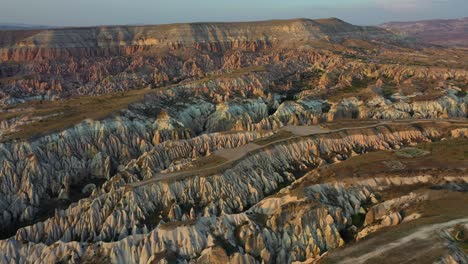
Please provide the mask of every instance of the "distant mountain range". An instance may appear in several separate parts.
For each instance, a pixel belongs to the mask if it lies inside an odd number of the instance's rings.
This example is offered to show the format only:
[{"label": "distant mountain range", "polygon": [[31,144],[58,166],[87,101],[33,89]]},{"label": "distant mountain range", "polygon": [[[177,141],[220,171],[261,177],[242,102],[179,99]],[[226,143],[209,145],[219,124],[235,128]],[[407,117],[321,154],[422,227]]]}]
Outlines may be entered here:
[{"label": "distant mountain range", "polygon": [[468,46],[468,17],[459,19],[437,20],[430,20],[410,22],[391,22],[382,24],[379,26],[397,33],[402,34],[431,44],[447,46]]},{"label": "distant mountain range", "polygon": [[[445,19],[429,20],[400,22],[389,22],[379,25],[379,27],[392,31],[394,33],[401,35],[431,44],[445,46],[461,46],[468,47],[468,17],[457,19]],[[13,23],[0,23],[0,30],[23,30],[56,28],[56,27],[44,25],[23,24]],[[106,26],[110,28],[115,26]],[[136,27],[140,25],[132,25]]]},{"label": "distant mountain range", "polygon": [[372,39],[386,39],[391,38],[392,34],[386,30],[378,27],[356,26],[335,18],[314,20],[304,19],[278,20],[246,22],[220,23],[196,23],[136,26],[108,26],[69,28],[56,28],[49,30],[28,30],[0,32],[0,47],[19,48],[90,48],[142,46],[169,45],[177,44],[192,45],[196,43],[230,43],[235,39],[239,42],[252,41],[266,44],[272,42],[280,42],[289,43],[302,40],[321,40],[336,41],[350,38],[367,40]]},{"label": "distant mountain range", "polygon": [[0,23],[0,30],[12,30],[31,29],[42,29],[51,28],[50,26],[40,25],[23,24],[5,23]]}]

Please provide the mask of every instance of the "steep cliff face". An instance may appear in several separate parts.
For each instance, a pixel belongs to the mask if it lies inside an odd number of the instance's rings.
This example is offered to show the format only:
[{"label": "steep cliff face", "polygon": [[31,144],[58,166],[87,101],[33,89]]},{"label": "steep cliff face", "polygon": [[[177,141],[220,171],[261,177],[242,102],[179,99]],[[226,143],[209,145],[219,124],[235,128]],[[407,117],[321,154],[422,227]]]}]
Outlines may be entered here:
[{"label": "steep cliff face", "polygon": [[[295,139],[272,145],[261,151],[253,153],[240,160],[229,169],[202,177],[197,176],[179,180],[153,181],[133,187],[127,184],[139,180],[141,173],[153,173],[147,166],[151,162],[137,162],[123,169],[88,198],[84,199],[65,210],[59,210],[49,219],[18,230],[15,237],[1,241],[3,259],[14,262],[95,260],[98,256],[116,263],[182,260],[195,262],[217,257],[234,262],[240,258],[249,263],[256,263],[260,260],[270,263],[289,263],[318,257],[324,252],[344,244],[343,231],[354,224],[353,216],[362,213],[366,214],[365,229],[359,233],[361,237],[379,227],[373,224],[393,226],[394,211],[401,207],[427,199],[422,196],[413,196],[379,202],[382,193],[398,186],[418,186],[422,184],[436,184],[441,181],[438,176],[390,177],[365,179],[351,182],[315,184],[318,174],[313,171],[272,197],[263,199],[268,193],[272,193],[282,182],[296,180],[293,173],[327,163],[342,160],[371,151],[398,148],[404,145],[434,140],[451,135],[461,136],[468,135],[466,128],[435,127],[428,124],[421,124],[416,127],[407,125],[391,126],[381,126],[371,129],[338,132]],[[443,180],[455,184],[461,184],[466,180],[453,174]],[[160,155],[154,149],[150,155],[154,158]],[[28,247],[19,240],[32,242]],[[173,148],[174,153],[183,149]],[[377,205],[368,206],[369,201]]]},{"label": "steep cliff face", "polygon": [[391,34],[382,29],[371,27],[358,27],[336,19],[316,20],[297,19],[293,20],[240,23],[206,23],[151,26],[126,26],[38,30],[0,31],[0,82],[2,96],[25,97],[45,94],[63,96],[82,94],[97,94],[146,87],[154,87],[177,82],[189,78],[199,78],[211,72],[226,69],[235,69],[251,65],[259,65],[254,61],[263,60],[261,54],[268,54],[272,58],[282,56],[273,50],[290,47],[291,43],[323,40],[337,42],[349,37],[368,40],[389,38]]},{"label": "steep cliff face", "polygon": [[[414,140],[425,140],[429,137],[440,137],[438,131],[430,129],[424,133],[412,127],[409,131],[395,132],[396,135],[384,133],[386,140],[381,142],[382,138],[378,134],[374,137],[370,136],[372,132],[365,138],[361,135],[351,135],[342,139],[332,137],[320,138],[316,143],[314,139],[302,140],[285,145],[278,145],[254,155],[249,155],[244,160],[222,174],[209,177],[195,177],[171,183],[159,182],[141,186],[128,193],[120,189],[123,185],[142,179],[149,179],[154,171],[155,165],[151,162],[157,162],[161,154],[154,150],[144,155],[144,159],[134,163],[125,171],[120,172],[102,187],[111,192],[103,196],[96,192],[100,204],[109,198],[113,208],[122,199],[130,199],[134,202],[123,202],[124,206],[130,206],[126,209],[136,212],[127,212],[123,215],[131,216],[130,222],[121,224],[128,225],[143,220],[139,214],[146,211],[146,215],[156,209],[180,205],[187,209],[197,206],[202,209],[201,214],[216,215],[222,212],[228,213],[245,207],[259,201],[266,193],[270,193],[276,189],[278,183],[294,179],[292,172],[309,167],[313,167],[326,161],[335,159],[334,155],[338,155],[342,159],[350,156],[352,151],[363,152],[373,149],[379,149]],[[104,224],[102,229],[121,230],[121,226],[115,226],[116,221],[105,220],[107,217],[119,217],[120,213],[114,209],[109,208],[108,215],[103,210],[99,215],[104,213],[103,218],[109,225]],[[100,211],[100,206],[96,207],[84,202],[85,212],[73,213],[77,221],[81,221],[84,223],[76,226],[87,225],[89,219],[83,217],[86,210],[92,209],[91,215],[94,215]],[[114,239],[117,233],[111,234],[102,231],[101,239]],[[26,239],[29,228],[18,231],[22,239]],[[354,148],[350,149],[340,145],[347,141]],[[69,211],[79,210],[81,202]],[[240,175],[244,175],[245,181],[237,182]],[[150,208],[146,210],[139,208],[141,203]],[[180,213],[174,215],[175,219],[179,219],[184,216]],[[48,232],[48,239],[58,239],[61,235],[55,238]],[[192,155],[192,151],[185,151],[186,155]],[[94,230],[95,234],[99,236],[99,230]],[[201,192],[196,191],[195,188],[202,188]],[[97,225],[99,221],[93,220],[91,221]],[[79,234],[84,235],[83,231],[78,231]],[[182,152],[183,148],[176,148],[178,150]],[[164,215],[168,219],[172,218],[168,215]],[[314,156],[318,154],[323,158]],[[240,170],[245,173],[239,174]],[[258,168],[253,170],[247,168]],[[387,130],[383,127],[379,129]],[[184,214],[189,214],[188,210]]]},{"label": "steep cliff face", "polygon": [[[251,23],[210,23],[129,27],[76,28],[49,30],[0,32],[0,230],[0,262],[13,263],[89,262],[140,263],[288,263],[313,259],[350,241],[359,241],[387,226],[397,226],[409,217],[403,213],[428,200],[428,194],[399,193],[394,187],[405,186],[402,191],[424,185],[440,188],[464,188],[466,167],[455,157],[442,161],[438,155],[430,163],[422,159],[406,163],[393,157],[376,162],[376,168],[385,167],[385,173],[362,178],[355,174],[330,180],[322,170],[353,162],[366,153],[391,153],[409,145],[458,140],[462,147],[468,134],[466,127],[468,112],[466,51],[423,47],[417,49],[381,29],[354,26],[335,19],[255,22]],[[450,175],[440,172],[451,163]],[[455,152],[445,149],[447,156]]]},{"label": "steep cliff face", "polygon": [[[1,151],[2,205],[5,230],[18,221],[25,223],[33,220],[42,214],[40,209],[46,202],[70,193],[70,188],[78,188],[94,181],[108,179],[125,167],[133,168],[129,182],[150,178],[154,173],[166,170],[173,171],[190,165],[191,160],[208,155],[221,148],[235,148],[271,134],[264,130],[276,130],[288,125],[310,125],[329,121],[346,119],[381,120],[424,118],[433,119],[467,117],[467,99],[456,94],[455,88],[448,88],[439,98],[429,101],[419,101],[403,98],[398,101],[375,94],[369,101],[358,95],[331,101],[303,92],[290,99],[279,86],[276,91],[269,88],[282,77],[266,72],[252,72],[245,75],[202,81],[188,82],[149,94],[139,103],[133,104],[128,109],[102,121],[86,121],[60,132],[30,140],[8,142],[0,144]],[[0,135],[23,129],[28,122],[41,122],[14,118],[2,122]],[[416,68],[415,73],[428,76],[427,70]],[[465,73],[460,70],[459,75],[453,74],[454,78],[463,78]],[[445,70],[431,72],[438,75],[448,74]],[[276,187],[272,186],[266,193],[270,193]],[[395,77],[403,74],[396,70]],[[167,151],[176,148],[176,153]],[[252,131],[239,133],[235,131]]]},{"label": "steep cliff face", "polygon": [[[44,137],[31,143],[25,142],[10,144],[1,144],[2,180],[1,186],[2,196],[3,224],[10,225],[17,221],[26,222],[32,220],[45,200],[56,198],[64,190],[68,192],[71,186],[89,182],[95,179],[109,179],[114,173],[131,160],[141,155],[146,156],[148,151],[159,154],[157,160],[153,160],[154,170],[159,171],[165,169],[175,161],[185,158],[195,158],[225,147],[231,148],[240,146],[261,137],[263,133],[212,134],[179,141],[179,133],[173,130],[162,130],[153,124],[139,120],[130,121],[127,117],[101,122],[92,122],[84,123],[58,134]],[[159,144],[161,140],[161,134],[165,131],[169,131],[164,139],[175,139],[175,142]]]},{"label": "steep cliff face", "polygon": [[[15,31],[2,31],[1,47],[6,48],[94,48],[120,46],[143,46],[166,45],[191,45],[201,43],[232,43],[263,41],[268,42],[284,41],[291,42],[301,39],[319,39],[327,36],[338,39],[352,36],[369,37],[384,37],[390,35],[386,31],[376,27],[361,27],[352,25],[335,18],[330,19],[314,20],[303,19],[232,23],[203,23],[181,24],[150,26],[121,26],[78,28],[72,28],[26,31],[21,32]],[[286,37],[291,34],[293,39]]]},{"label": "steep cliff face", "polygon": [[[96,95],[142,88],[159,88],[174,84],[182,84],[187,87],[200,86],[212,93],[230,91],[223,97],[219,96],[218,103],[228,98],[246,94],[251,89],[258,96],[274,96],[279,92],[290,97],[296,94],[320,96],[330,96],[341,92],[365,94],[367,86],[377,85],[373,92],[389,94],[400,92],[406,95],[416,92],[433,96],[436,89],[446,89],[450,86],[464,90],[466,86],[466,53],[462,50],[430,49],[413,49],[406,46],[405,42],[394,40],[394,36],[382,29],[354,26],[336,19],[324,20],[295,20],[242,23],[212,23],[127,27],[80,28],[28,31],[1,31],[0,92],[1,104],[5,107],[32,100],[50,100],[81,95]],[[245,86],[245,90],[232,95],[231,86]],[[446,57],[454,57],[459,59],[447,61]]]}]

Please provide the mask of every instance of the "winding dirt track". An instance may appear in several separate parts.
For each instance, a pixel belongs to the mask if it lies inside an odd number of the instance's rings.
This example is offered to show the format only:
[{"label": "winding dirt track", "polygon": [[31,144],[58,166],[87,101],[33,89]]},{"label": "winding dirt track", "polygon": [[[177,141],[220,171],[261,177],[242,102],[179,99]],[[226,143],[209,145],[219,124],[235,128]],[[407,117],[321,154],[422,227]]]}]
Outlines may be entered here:
[{"label": "winding dirt track", "polygon": [[366,254],[353,258],[346,258],[338,263],[345,264],[351,264],[364,263],[372,258],[380,256],[387,252],[400,246],[406,245],[411,242],[417,239],[422,240],[426,240],[438,232],[436,231],[440,231],[458,224],[464,224],[468,223],[468,218],[460,218],[462,219],[457,219],[443,223],[435,224],[417,229],[416,231],[409,235],[387,244],[381,246],[377,248]]},{"label": "winding dirt track", "polygon": [[158,173],[152,178],[129,184],[127,187],[136,188],[162,180],[176,179],[195,175],[206,174],[214,170],[221,169],[241,159],[256,150],[266,148],[272,145],[287,141],[288,140],[301,137],[338,132],[353,129],[363,129],[372,128],[383,125],[400,124],[411,124],[437,122],[453,122],[467,124],[465,119],[444,119],[440,120],[410,120],[384,121],[379,123],[366,126],[356,127],[349,127],[332,130],[328,130],[316,125],[312,126],[285,126],[279,130],[284,130],[294,134],[290,137],[274,141],[262,146],[254,143],[250,143],[234,149],[223,149],[215,151],[214,154],[227,159],[224,163],[205,168],[198,170],[184,171],[180,171],[169,173]]}]

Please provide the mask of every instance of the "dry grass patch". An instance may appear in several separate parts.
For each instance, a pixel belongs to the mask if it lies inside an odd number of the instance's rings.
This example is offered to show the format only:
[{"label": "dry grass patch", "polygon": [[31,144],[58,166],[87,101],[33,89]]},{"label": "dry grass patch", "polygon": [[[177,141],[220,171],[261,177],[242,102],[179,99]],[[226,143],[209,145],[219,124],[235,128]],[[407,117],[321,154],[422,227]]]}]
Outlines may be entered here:
[{"label": "dry grass patch", "polygon": [[430,157],[435,160],[442,162],[461,161],[468,161],[468,139],[456,139],[454,140],[449,140],[431,143],[426,143],[418,145],[418,148],[428,151],[431,153]]},{"label": "dry grass patch", "polygon": [[355,97],[363,101],[370,100],[373,96],[374,98],[375,94],[370,87],[367,87],[367,84],[353,84],[351,85],[341,89],[330,90],[330,91],[329,95],[328,93],[325,99],[326,99],[332,102],[340,102],[345,99],[353,97]]},{"label": "dry grass patch", "polygon": [[185,171],[191,171],[205,169],[218,166],[228,161],[226,158],[213,154],[211,155],[199,158],[192,162],[193,167]]},{"label": "dry grass patch", "polygon": [[412,98],[411,97],[411,101],[416,102],[433,101],[437,100],[445,94],[444,92],[431,92],[426,94],[420,95],[418,95]]},{"label": "dry grass patch", "polygon": [[293,133],[290,132],[285,130],[280,130],[276,132],[271,136],[264,138],[259,139],[253,142],[255,144],[263,146],[268,144],[274,142],[282,140],[289,138],[293,136]]},{"label": "dry grass patch", "polygon": [[35,75],[34,74],[31,74],[27,75],[19,75],[8,77],[0,78],[0,85],[2,84],[6,84],[22,80],[29,80],[34,79]]},{"label": "dry grass patch", "polygon": [[205,83],[209,81],[221,78],[236,78],[252,73],[260,72],[264,72],[267,71],[266,67],[264,66],[248,66],[250,67],[246,67],[232,70],[228,70],[225,72],[215,73],[196,80],[178,83],[180,84],[176,84],[179,85],[194,84],[201,83]]},{"label": "dry grass patch", "polygon": [[[452,220],[466,217],[468,214],[468,209],[465,205],[468,201],[468,196],[466,193],[449,191],[430,191],[430,195],[431,199],[418,204],[415,210],[423,213],[423,217],[412,221],[406,222],[396,226],[385,228],[356,243],[352,243],[340,249],[333,250],[319,263],[339,263],[341,259],[352,257],[357,257],[373,251],[380,247],[388,244],[411,234],[420,228],[424,226],[447,222]],[[446,247],[441,243],[440,239],[436,235],[423,240],[416,239],[401,246],[391,249],[380,256],[376,256],[370,259],[365,263],[401,263],[408,260],[412,263],[431,263],[439,258],[447,252]],[[417,254],[420,252],[425,252],[428,254]]]},{"label": "dry grass patch", "polygon": [[380,123],[380,121],[374,120],[360,120],[352,119],[348,120],[342,119],[343,120],[320,124],[323,126],[331,130],[335,130],[345,128],[362,127],[367,126],[376,125]]},{"label": "dry grass patch", "polygon": [[[297,187],[303,187],[320,182],[324,182],[337,180],[340,181],[347,180],[354,181],[354,178],[360,178],[364,179],[369,177],[384,176],[388,174],[395,175],[396,173],[400,175],[407,175],[427,170],[438,171],[442,173],[448,173],[453,170],[468,169],[468,139],[455,139],[445,141],[430,143],[424,143],[410,149],[409,155],[407,150],[387,151],[377,151],[351,157],[342,162],[338,163],[324,165],[311,172],[310,177],[303,178],[297,185]],[[403,152],[407,156],[398,155],[397,152]]]},{"label": "dry grass patch", "polygon": [[6,113],[0,114],[0,120],[15,117],[21,117],[25,116],[33,118],[44,118],[19,127],[19,131],[17,131],[5,136],[1,141],[5,141],[14,139],[21,140],[48,134],[62,130],[74,125],[86,119],[98,120],[107,117],[111,114],[127,107],[132,103],[143,100],[144,96],[152,91],[151,89],[141,89],[137,90],[132,90],[124,92],[119,92],[96,96],[83,96],[73,97],[69,99],[53,101],[37,101],[27,102],[14,107],[20,109],[26,109],[23,111]]},{"label": "dry grass patch", "polygon": [[164,230],[171,230],[175,229],[179,227],[189,226],[193,226],[196,222],[196,220],[188,220],[184,221],[177,221],[169,222],[162,224],[159,225],[159,229]]}]

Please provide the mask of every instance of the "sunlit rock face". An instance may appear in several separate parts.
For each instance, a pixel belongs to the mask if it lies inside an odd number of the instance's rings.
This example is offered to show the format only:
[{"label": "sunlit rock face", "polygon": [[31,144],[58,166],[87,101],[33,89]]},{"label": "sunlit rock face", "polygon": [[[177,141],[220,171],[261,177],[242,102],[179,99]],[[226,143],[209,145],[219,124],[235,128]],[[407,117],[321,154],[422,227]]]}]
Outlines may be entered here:
[{"label": "sunlit rock face", "polygon": [[[385,180],[375,183],[371,181],[363,182],[354,187],[335,185],[313,185],[298,193],[282,190],[280,197],[262,200],[266,195],[276,191],[281,183],[294,181],[299,172],[327,163],[341,160],[370,151],[395,148],[412,143],[435,140],[447,136],[438,129],[429,125],[418,127],[404,125],[396,127],[381,126],[357,132],[339,132],[302,138],[269,147],[261,152],[244,157],[230,168],[220,173],[177,180],[159,181],[138,185],[139,180],[150,178],[172,161],[184,157],[194,157],[219,148],[240,146],[261,136],[255,132],[245,132],[241,134],[214,134],[201,136],[188,140],[170,141],[155,145],[137,159],[130,162],[99,188],[94,190],[89,198],[85,198],[65,209],[59,209],[47,220],[19,229],[13,237],[1,242],[5,249],[3,257],[19,262],[39,256],[41,261],[57,261],[72,255],[78,260],[90,256],[96,249],[113,262],[121,263],[154,258],[161,252],[172,252],[175,258],[193,261],[209,256],[211,248],[216,245],[235,252],[226,253],[227,258],[263,259],[273,262],[288,262],[315,257],[328,250],[344,245],[340,233],[349,223],[351,215],[360,210],[361,204],[371,198],[374,186],[385,186]],[[382,216],[375,213],[377,209],[372,209],[365,218],[369,224]],[[389,180],[401,184],[416,184],[420,181],[428,181],[425,177],[412,180]],[[18,241],[28,241],[36,244],[32,248],[20,246]],[[468,131],[456,130],[450,134],[459,136]],[[92,162],[107,162],[98,156],[93,158]],[[33,214],[28,208],[21,215]],[[37,190],[33,183],[27,191]],[[127,187],[129,183],[138,183],[134,187]],[[326,207],[317,207],[316,203],[323,203]],[[31,168],[31,172],[42,170]]]},{"label": "sunlit rock face", "polygon": [[[174,88],[162,94],[150,96],[142,103],[134,105],[131,110],[123,111],[119,116],[101,121],[86,121],[62,132],[40,138],[31,142],[2,143],[2,171],[4,196],[5,222],[10,223],[16,220],[27,221],[34,216],[42,200],[56,196],[73,185],[79,185],[94,179],[108,179],[133,159],[149,164],[153,172],[169,168],[174,160],[194,158],[208,154],[219,148],[239,146],[262,136],[254,131],[277,129],[286,125],[310,125],[329,119],[333,120],[343,118],[352,113],[351,108],[357,111],[355,118],[387,119],[419,117],[433,118],[466,116],[466,102],[453,96],[447,96],[436,101],[423,103],[390,103],[378,98],[381,105],[376,107],[355,98],[345,99],[337,104],[331,104],[324,101],[304,98],[296,102],[286,101],[280,103],[276,98],[236,99],[217,104],[209,98],[192,100],[176,103],[183,93],[192,93],[193,98],[197,98],[198,90],[182,86]],[[246,139],[243,134],[229,136],[225,142],[217,140],[215,134],[204,143],[187,146],[179,156],[153,158],[150,163],[144,160],[157,150],[152,147],[167,141],[184,142],[198,134],[231,130],[235,131],[242,130],[253,131]],[[140,173],[147,179],[147,168],[143,168]],[[162,144],[159,151],[172,147]],[[325,112],[326,105],[330,108]]]},{"label": "sunlit rock face", "polygon": [[[200,157],[221,148],[232,148],[240,146],[261,137],[262,133],[250,132],[234,134],[209,134],[186,140],[177,140],[181,138],[190,138],[190,131],[185,135],[174,129],[161,128],[154,124],[140,120],[136,121],[131,121],[125,118],[120,118],[101,122],[87,122],[60,133],[45,137],[33,142],[23,142],[1,145],[2,153],[2,197],[3,223],[8,226],[18,220],[25,221],[31,220],[37,212],[43,200],[56,197],[64,190],[68,189],[72,185],[77,185],[98,179],[107,180],[128,163],[129,166],[143,162],[150,165],[153,171],[160,171],[167,168],[176,160]],[[165,133],[164,140],[173,139],[161,144],[161,133]],[[160,123],[167,121],[163,119]]]},{"label": "sunlit rock face", "polygon": [[[268,89],[278,77],[265,72],[239,77],[181,84],[147,96],[142,102],[132,105],[115,116],[101,121],[87,120],[63,131],[28,141],[7,142],[0,144],[2,188],[3,193],[1,206],[4,211],[2,218],[6,228],[17,221],[28,222],[37,215],[44,200],[60,197],[69,197],[70,187],[78,188],[96,180],[107,181],[127,166],[138,171],[138,179],[150,178],[153,173],[168,169],[172,171],[182,167],[176,163],[183,164],[195,158],[208,155],[219,148],[234,148],[268,135],[262,130],[275,130],[287,125],[309,125],[341,119],[399,119],[424,118],[435,119],[467,116],[467,97],[459,97],[449,88],[442,97],[429,101],[392,101],[377,95],[366,101],[356,97],[346,97],[336,102],[315,98],[306,93],[291,101],[283,94]],[[20,120],[11,119],[2,122],[2,131],[6,132],[25,124]],[[225,135],[215,133],[226,131],[248,131],[252,132]],[[206,133],[213,133],[206,136],[198,136]],[[167,148],[176,150],[168,153]]]},{"label": "sunlit rock face", "polygon": [[35,31],[1,31],[0,36],[0,61],[5,62],[1,66],[0,77],[7,76],[20,75],[27,78],[13,79],[0,88],[1,95],[21,98],[33,95],[90,94],[98,94],[177,82],[186,78],[200,77],[209,72],[225,69],[236,69],[248,65],[264,64],[274,60],[279,61],[282,53],[273,51],[278,47],[284,47],[299,41],[314,40],[339,41],[351,36],[361,39],[379,39],[391,37],[391,33],[375,27],[358,27],[336,19],[318,21],[302,19],[243,23],[202,23],[154,26],[125,26],[43,30]]},{"label": "sunlit rock face", "polygon": [[[465,122],[468,115],[466,88],[468,73],[463,65],[466,54],[462,51],[445,50],[424,46],[417,48],[381,28],[353,26],[337,19],[317,20],[299,20],[250,23],[188,24],[174,25],[0,32],[0,263],[292,263],[298,261],[314,261],[325,253],[349,242],[362,240],[384,228],[396,226],[411,218],[400,211],[429,199],[427,195],[411,193],[383,199],[397,187],[446,184],[464,190],[466,169],[454,170],[453,175],[424,174],[422,169],[409,175],[393,174],[375,177],[328,181],[317,170],[372,152],[391,152],[411,145],[467,138],[468,134]],[[63,113],[35,115],[34,103],[52,104],[58,100],[112,94],[125,98],[128,91],[149,87],[142,97],[97,120],[78,117],[72,125],[59,126]],[[57,120],[57,129],[24,138],[8,136],[51,120]],[[445,63],[407,61],[403,59],[435,56],[442,51]],[[297,133],[287,127],[312,127],[317,132]],[[347,129],[341,122],[352,124]]]}]

